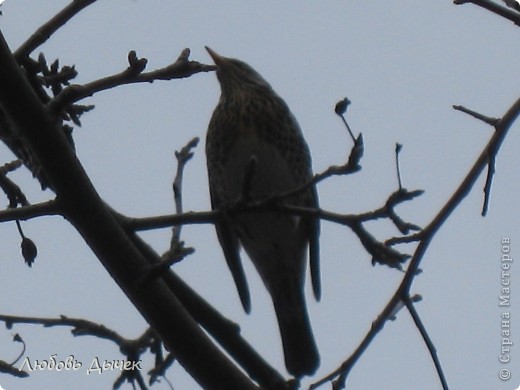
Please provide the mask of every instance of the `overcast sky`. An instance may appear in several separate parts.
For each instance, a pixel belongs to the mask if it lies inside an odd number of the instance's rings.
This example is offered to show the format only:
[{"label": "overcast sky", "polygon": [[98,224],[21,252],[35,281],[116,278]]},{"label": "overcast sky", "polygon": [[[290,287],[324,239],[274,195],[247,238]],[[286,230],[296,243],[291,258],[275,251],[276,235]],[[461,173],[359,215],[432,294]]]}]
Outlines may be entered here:
[{"label": "overcast sky", "polygon": [[[197,2],[100,0],[73,19],[42,47],[49,62],[59,57],[61,64],[75,64],[79,74],[76,82],[83,83],[124,70],[130,49],[147,58],[149,70],[171,64],[185,47],[190,47],[192,59],[211,64],[204,44],[226,56],[241,58],[260,72],[289,105],[300,123],[311,150],[316,173],[344,161],[352,145],[332,107],[346,95],[353,101],[347,116],[355,132],[363,132],[366,147],[360,173],[319,184],[320,202],[323,209],[343,213],[357,213],[379,208],[397,187],[394,160],[394,143],[402,143],[401,164],[403,185],[410,190],[424,189],[425,195],[397,209],[402,218],[425,227],[452,194],[492,134],[492,128],[450,107],[458,103],[492,117],[500,117],[519,96],[520,43],[518,26],[472,5],[454,6],[450,0],[297,2],[257,1]],[[515,389],[520,383],[520,264],[512,262],[511,332],[514,343],[511,364],[501,365],[498,360],[501,345],[500,316],[504,309],[499,307],[501,238],[510,237],[513,258],[520,247],[518,223],[520,125],[516,125],[510,132],[498,156],[488,217],[480,217],[484,176],[435,237],[411,291],[424,297],[416,306],[434,343],[451,389]],[[83,127],[74,130],[78,156],[102,197],[117,210],[135,217],[173,213],[171,186],[175,168],[174,152],[195,136],[203,139],[185,172],[185,210],[208,210],[209,203],[203,141],[209,119],[220,92],[215,75],[209,72],[183,80],[120,87],[85,100],[97,108],[83,117]],[[23,223],[26,234],[38,244],[39,255],[32,269],[26,267],[19,253],[19,239],[14,223],[0,225],[0,313],[33,316],[76,316],[100,322],[128,337],[138,336],[147,326],[73,228],[58,216]],[[357,237],[349,229],[323,222],[321,240],[323,296],[320,303],[315,303],[307,285],[309,310],[321,356],[321,369],[306,385],[330,372],[353,352],[394,291],[404,274],[383,266],[372,266]],[[244,315],[212,226],[186,226],[182,238],[197,251],[174,269],[225,315],[240,323],[244,336],[279,369],[283,371],[283,357],[272,306],[265,289],[245,257],[246,270],[252,293],[252,314]],[[427,351],[406,310],[384,328],[349,375],[348,389],[440,389],[440,385]],[[10,361],[20,352],[20,345],[11,341],[13,333],[20,333],[27,343],[26,356],[38,361],[56,353],[61,360],[72,354],[87,366],[95,359],[121,359],[116,346],[88,337],[73,338],[66,330],[17,326],[0,331],[0,359]],[[0,27],[13,51],[36,29],[68,2],[63,0],[7,0],[3,5]],[[25,380],[0,375],[0,383],[6,390],[54,388],[94,389],[111,388],[117,373],[89,376],[83,371],[64,373],[35,371]],[[53,196],[41,191],[26,173],[11,175],[22,187],[33,204]],[[178,365],[167,374],[177,390],[198,388]],[[161,253],[169,246],[169,230],[142,235]],[[370,229],[381,240],[399,234],[389,222],[371,222]],[[506,383],[498,379],[499,369],[511,369],[512,377]],[[12,158],[7,148],[0,146],[1,165]],[[413,246],[399,248],[411,253]],[[154,388],[167,389],[165,382]]]}]

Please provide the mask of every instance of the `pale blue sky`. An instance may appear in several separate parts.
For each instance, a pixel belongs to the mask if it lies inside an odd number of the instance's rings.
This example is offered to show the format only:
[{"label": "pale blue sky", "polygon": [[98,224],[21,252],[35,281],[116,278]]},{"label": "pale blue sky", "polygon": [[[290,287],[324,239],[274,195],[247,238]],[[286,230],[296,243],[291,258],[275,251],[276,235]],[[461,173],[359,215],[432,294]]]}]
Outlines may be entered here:
[{"label": "pale blue sky", "polygon": [[[343,162],[351,144],[332,107],[344,95],[353,100],[347,116],[355,132],[363,131],[365,146],[362,171],[353,176],[332,179],[318,186],[323,209],[351,214],[380,207],[395,187],[394,142],[402,142],[401,169],[405,188],[426,190],[422,197],[397,209],[406,220],[425,226],[450,196],[487,141],[493,129],[451,108],[458,103],[497,118],[519,97],[520,46],[517,26],[472,5],[454,6],[450,0],[297,2],[203,2],[98,0],[42,47],[49,61],[59,56],[61,64],[75,64],[80,74],[76,82],[86,82],[123,70],[129,49],[148,59],[148,70],[170,64],[186,46],[192,49],[191,59],[211,63],[204,44],[226,56],[241,58],[259,71],[288,103],[300,124],[312,151],[315,172]],[[483,178],[437,235],[422,263],[422,272],[411,290],[424,297],[417,307],[435,345],[452,389],[515,389],[520,383],[520,346],[513,349],[512,380],[504,384],[498,380],[500,339],[500,238],[510,236],[514,257],[519,246],[518,169],[519,125],[511,130],[498,156],[488,218],[481,218]],[[172,213],[171,183],[175,167],[173,153],[195,135],[203,138],[220,91],[214,73],[182,80],[121,87],[85,100],[97,108],[83,117],[83,127],[74,132],[79,157],[102,197],[118,210],[136,217]],[[45,316],[70,315],[102,322],[129,337],[142,333],[146,325],[74,230],[62,218],[52,217],[24,223],[25,232],[38,244],[39,255],[32,269],[27,269],[18,253],[18,240],[15,224],[0,224],[0,313]],[[374,267],[352,232],[330,223],[322,223],[322,301],[317,305],[308,293],[311,317],[323,361],[316,379],[331,371],[354,350],[399,283],[402,273],[379,266]],[[248,260],[246,266],[252,292],[252,315],[244,315],[211,225],[185,227],[182,238],[198,251],[175,268],[190,284],[227,315],[239,323],[246,338],[276,366],[283,370],[281,345],[269,298]],[[349,375],[348,389],[440,389],[439,383],[427,351],[407,312],[401,311],[394,322],[389,322]],[[87,366],[96,355],[101,359],[121,358],[115,346],[89,338],[74,338],[62,329],[43,330],[18,325],[12,330],[0,330],[0,359],[8,360],[18,354],[19,346],[10,342],[12,332],[21,333],[28,345],[27,356],[41,360],[56,352],[61,359],[73,354]],[[68,3],[62,0],[7,0],[3,5],[0,27],[12,49],[17,48],[35,28]],[[72,373],[36,372],[26,381],[0,375],[0,384],[6,389],[74,388],[79,389],[110,388],[116,375],[88,376],[82,371]],[[208,210],[209,202],[202,141],[185,172],[185,210]],[[27,174],[12,175],[25,189],[32,203],[50,198],[50,193],[40,193]],[[511,312],[520,312],[520,263],[513,263]],[[178,366],[168,376],[179,390],[198,388]],[[168,229],[143,235],[160,253],[169,245]],[[388,222],[371,223],[372,232],[382,239],[398,234]],[[512,317],[512,335],[520,342],[520,321]],[[2,162],[9,159],[7,149],[0,147]]]}]

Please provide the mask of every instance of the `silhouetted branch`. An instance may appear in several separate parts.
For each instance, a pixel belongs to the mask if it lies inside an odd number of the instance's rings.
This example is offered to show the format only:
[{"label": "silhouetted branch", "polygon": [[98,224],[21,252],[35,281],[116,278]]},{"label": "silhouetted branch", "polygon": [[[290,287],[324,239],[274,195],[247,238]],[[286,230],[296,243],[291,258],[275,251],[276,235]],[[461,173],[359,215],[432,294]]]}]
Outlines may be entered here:
[{"label": "silhouetted branch", "polygon": [[29,204],[25,195],[22,191],[20,187],[7,177],[7,173],[19,168],[22,164],[21,160],[16,160],[14,161],[3,165],[0,169],[0,187],[7,197],[9,201],[9,207],[14,208],[20,205],[24,206]]},{"label": "silhouetted branch", "polygon": [[[335,370],[314,384],[309,388],[314,389],[332,380],[334,389],[343,389],[351,369],[376,336],[383,328],[386,321],[392,318],[397,308],[410,301],[410,290],[414,280],[419,271],[419,266],[429,245],[437,232],[455,209],[469,193],[487,164],[490,157],[495,157],[512,124],[520,114],[520,99],[518,99],[496,123],[494,133],[469,172],[456,190],[447,202],[429,224],[413,238],[419,238],[419,242],[400,285],[381,313],[373,323],[371,328],[354,353]],[[432,353],[441,384],[447,389],[447,385],[436,355]],[[433,346],[423,326],[419,330],[425,340]],[[414,322],[418,323],[418,315],[413,309]],[[397,240],[393,239],[391,243],[396,244]],[[408,236],[405,240],[411,240]],[[408,242],[403,240],[400,242]]]},{"label": "silhouetted branch", "polygon": [[120,346],[127,340],[121,336],[116,332],[102,325],[87,320],[68,317],[63,315],[58,318],[22,316],[16,316],[0,314],[0,321],[4,322],[9,330],[15,324],[26,324],[41,325],[45,327],[52,327],[61,326],[72,327],[71,333],[75,336],[81,336],[88,335],[111,341]]},{"label": "silhouetted branch", "polygon": [[[181,231],[183,225],[174,225],[172,229],[172,237],[170,241],[170,247],[162,256],[162,261],[158,264],[153,266],[143,277],[142,282],[146,282],[158,276],[174,264],[182,260],[187,256],[195,252],[195,248],[186,248],[183,241],[180,240]],[[172,185],[174,196],[175,208],[177,214],[182,214],[183,209],[182,198],[182,184],[184,169],[187,163],[193,156],[192,149],[196,147],[200,139],[195,137],[185,146],[179,151],[174,152],[178,163],[176,175]]]},{"label": "silhouetted branch", "polygon": [[[400,203],[411,200],[423,194],[422,190],[410,191],[401,189],[391,194],[384,206],[373,211],[356,215],[338,214],[321,209],[279,204],[281,200],[296,194],[321,181],[333,176],[354,173],[359,168],[354,168],[348,163],[343,166],[333,166],[321,173],[315,175],[311,180],[296,188],[279,194],[273,194],[261,200],[246,202],[242,201],[229,205],[224,212],[230,214],[240,214],[246,212],[256,212],[273,211],[286,212],[297,215],[314,217],[348,226],[360,239],[362,244],[372,256],[372,261],[400,269],[402,263],[408,259],[409,255],[402,254],[387,245],[376,240],[363,226],[363,222],[384,218],[390,219],[403,234],[407,234],[411,230],[421,230],[417,225],[403,221],[397,214],[394,209]],[[151,217],[133,218],[123,216],[119,216],[124,226],[134,231],[150,230],[178,225],[214,223],[225,216],[221,209],[208,212],[190,212],[179,214]]]},{"label": "silhouetted branch", "polygon": [[23,378],[28,377],[29,375],[26,371],[13,367],[13,365],[9,363],[0,360],[0,373],[8,374],[16,377]]},{"label": "silhouetted branch", "polygon": [[[174,196],[176,213],[180,215],[183,211],[182,192],[182,185],[184,169],[188,161],[193,157],[194,153],[192,151],[198,144],[200,138],[196,137],[190,141],[179,151],[174,152],[177,160],[177,170],[175,178],[172,185]],[[181,225],[178,225],[173,228],[171,247],[172,248],[180,242]]]},{"label": "silhouetted branch", "polygon": [[[91,336],[113,342],[125,357],[126,368],[134,367],[134,364],[141,368],[140,363],[142,355],[149,351],[153,353],[152,349],[155,345],[156,335],[153,329],[149,328],[141,335],[135,339],[129,339],[125,338],[115,331],[104,326],[85,319],[71,318],[63,315],[58,318],[29,317],[4,315],[0,314],[0,321],[4,322],[7,328],[11,328],[16,324],[30,324],[41,325],[45,327],[72,327],[71,332],[73,336]],[[143,389],[147,388],[141,373],[140,369],[123,369],[121,374],[115,381],[114,388],[118,388],[125,381],[132,383],[136,382]]]},{"label": "silhouetted branch", "polygon": [[452,105],[453,109],[460,111],[469,115],[484,122],[485,123],[492,126],[495,126],[499,120],[498,118],[490,117],[484,115],[473,110],[467,108],[461,105]]},{"label": "silhouetted branch", "polygon": [[454,4],[459,5],[468,3],[472,3],[476,5],[486,9],[494,13],[507,19],[520,26],[520,14],[517,12],[502,6],[490,0],[454,0]]},{"label": "silhouetted branch", "polygon": [[443,389],[447,390],[448,386],[440,361],[438,357],[436,349],[420,317],[415,308],[413,300],[409,298],[404,300],[404,302],[413,319],[413,320],[423,339],[430,353],[433,362],[436,368],[438,376],[441,382]]},{"label": "silhouetted branch", "polygon": [[23,206],[23,207],[12,208],[0,211],[0,222],[12,221],[19,220],[27,220],[39,217],[46,216],[59,215],[61,214],[61,210],[57,201],[55,200],[48,201],[32,205]]},{"label": "silhouetted branch", "polygon": [[121,85],[146,82],[150,83],[159,80],[169,80],[188,77],[199,72],[207,72],[215,70],[215,66],[202,64],[196,61],[189,60],[190,50],[186,48],[181,53],[175,62],[163,68],[148,72],[143,72],[148,61],[144,58],[138,58],[135,51],[131,51],[128,56],[129,67],[120,73],[102,78],[83,85],[74,84],[67,87],[49,103],[49,109],[56,113],[60,112],[73,103],[90,96],[98,92],[116,87]]},{"label": "silhouetted branch", "polygon": [[0,33],[0,85],[0,106],[43,168],[59,199],[63,214],[81,235],[110,274],[148,322],[155,329],[169,349],[175,352],[180,363],[202,386],[219,383],[230,388],[252,389],[257,387],[214,343],[202,330],[170,289],[162,281],[152,281],[144,287],[135,282],[151,264],[129,239],[128,234],[105,203],[100,198],[60,128],[60,121],[44,106],[13,57],[3,36]]},{"label": "silhouetted branch", "polygon": [[24,378],[30,375],[25,371],[20,368],[15,367],[16,363],[22,358],[26,350],[26,346],[25,342],[20,335],[17,333],[13,335],[13,342],[18,342],[22,344],[22,349],[19,354],[14,360],[14,361],[10,363],[0,360],[0,373],[5,373],[17,377]]},{"label": "silhouetted branch", "polygon": [[[238,363],[248,374],[254,380],[264,388],[271,389],[286,389],[284,379],[279,372],[268,363],[240,334],[240,327],[234,322],[226,318],[172,271],[161,272],[162,279],[180,300],[193,317]],[[138,236],[134,234],[129,237],[153,266],[160,263],[160,258],[151,247]]]}]

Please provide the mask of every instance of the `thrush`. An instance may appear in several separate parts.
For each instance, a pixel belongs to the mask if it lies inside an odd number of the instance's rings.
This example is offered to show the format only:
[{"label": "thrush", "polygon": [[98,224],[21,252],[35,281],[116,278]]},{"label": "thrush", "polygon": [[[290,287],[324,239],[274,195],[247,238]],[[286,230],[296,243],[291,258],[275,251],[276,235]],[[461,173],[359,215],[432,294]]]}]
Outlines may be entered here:
[{"label": "thrush", "polygon": [[[212,209],[223,209],[246,197],[250,201],[256,201],[292,190],[312,179],[311,159],[308,147],[298,124],[287,105],[275,92],[267,81],[249,65],[239,60],[224,57],[206,47],[217,67],[216,73],[221,89],[221,96],[209,123],[206,141],[206,154]],[[319,220],[274,210],[264,211],[246,211],[242,213],[228,213],[216,223],[217,234],[245,311],[250,312],[250,297],[239,251],[241,245],[252,261],[272,299],[280,331],[287,370],[296,377],[313,374],[319,365],[319,355],[314,338],[305,301],[304,286],[306,271],[306,259],[308,250],[313,291],[317,300],[320,296],[319,263]],[[319,202],[314,186],[281,200],[283,204],[296,206],[317,207]]]}]

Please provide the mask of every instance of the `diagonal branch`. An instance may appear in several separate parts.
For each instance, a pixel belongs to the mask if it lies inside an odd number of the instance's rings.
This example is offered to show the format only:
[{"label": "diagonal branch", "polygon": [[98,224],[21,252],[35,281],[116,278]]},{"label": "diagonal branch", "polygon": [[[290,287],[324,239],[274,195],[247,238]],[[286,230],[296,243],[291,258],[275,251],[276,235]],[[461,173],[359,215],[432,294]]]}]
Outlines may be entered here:
[{"label": "diagonal branch", "polygon": [[60,122],[41,102],[16,62],[3,37],[0,33],[0,106],[34,153],[52,184],[65,216],[78,231],[116,282],[148,322],[156,331],[170,350],[175,351],[180,363],[205,388],[218,383],[227,388],[253,389],[257,386],[229,360],[200,328],[175,295],[162,280],[153,280],[145,286],[136,283],[142,273],[151,266],[149,262],[130,239],[111,211],[100,198],[61,129]]},{"label": "diagonal branch", "polygon": [[490,0],[454,0],[454,4],[459,5],[468,3],[472,3],[488,10],[511,21],[520,27],[520,13],[516,12],[511,9],[502,6]]},{"label": "diagonal branch", "polygon": [[[329,381],[336,379],[333,385],[335,390],[344,388],[348,375],[354,365],[377,335],[383,328],[386,321],[392,318],[397,308],[410,300],[410,290],[416,276],[419,272],[419,266],[429,246],[437,232],[452,213],[468,194],[488,163],[489,158],[495,158],[511,126],[520,114],[520,99],[518,99],[495,124],[495,131],[480,155],[459,186],[447,202],[428,225],[428,226],[416,235],[420,240],[401,283],[381,313],[373,323],[371,328],[353,354],[335,370],[314,384],[309,388],[314,389]],[[439,370],[440,383],[445,383],[444,375]]]},{"label": "diagonal branch", "polygon": [[408,296],[404,301],[408,310],[412,317],[414,322],[422,337],[429,351],[437,371],[442,387],[446,390],[448,389],[448,385],[438,357],[436,349],[421,319],[415,308],[414,303]]}]

